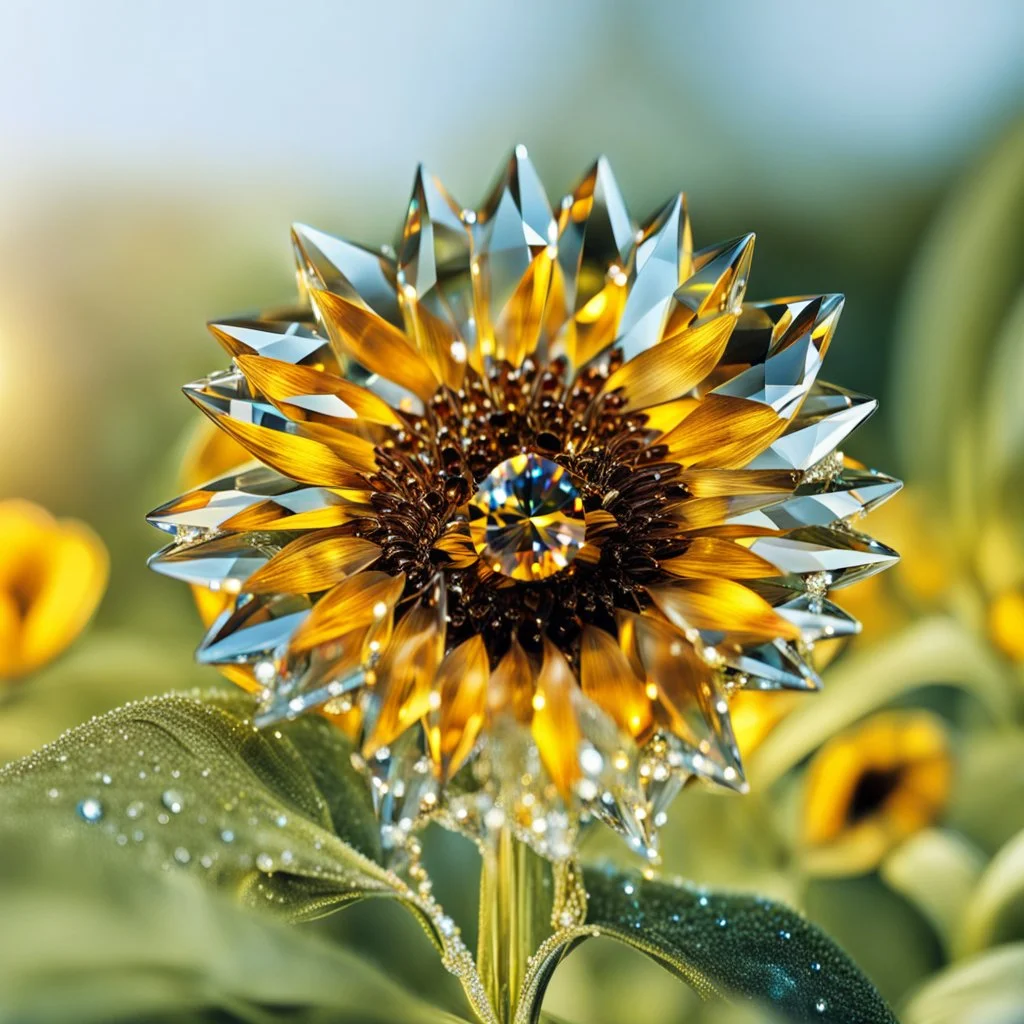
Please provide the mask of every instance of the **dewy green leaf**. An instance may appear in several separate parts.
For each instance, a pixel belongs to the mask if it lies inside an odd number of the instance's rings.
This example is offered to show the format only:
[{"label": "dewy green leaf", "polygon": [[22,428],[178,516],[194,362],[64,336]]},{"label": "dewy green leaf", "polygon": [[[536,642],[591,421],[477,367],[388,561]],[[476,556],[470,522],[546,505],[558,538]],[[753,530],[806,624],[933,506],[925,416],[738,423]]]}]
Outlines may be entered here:
[{"label": "dewy green leaf", "polygon": [[75,847],[85,836],[97,835],[122,848],[127,862],[192,874],[242,900],[296,921],[319,916],[362,897],[395,897],[416,916],[463,987],[482,1021],[492,1020],[470,956],[453,924],[427,892],[419,892],[381,863],[379,834],[365,783],[351,766],[351,749],[342,732],[314,715],[262,732],[252,726],[252,697],[240,692],[220,691],[204,695],[173,695],[142,700],[89,721],[37,752],[0,770],[0,821],[15,832]]},{"label": "dewy green leaf", "polygon": [[584,874],[589,901],[585,925],[561,932],[537,958],[527,984],[533,1016],[521,1015],[520,1020],[536,1020],[545,986],[559,960],[577,941],[600,935],[616,938],[646,953],[677,974],[705,997],[719,996],[759,1001],[785,1020],[843,1024],[895,1024],[896,1019],[870,981],[832,941],[793,910],[771,901],[747,895],[719,894],[606,869],[590,869]]}]

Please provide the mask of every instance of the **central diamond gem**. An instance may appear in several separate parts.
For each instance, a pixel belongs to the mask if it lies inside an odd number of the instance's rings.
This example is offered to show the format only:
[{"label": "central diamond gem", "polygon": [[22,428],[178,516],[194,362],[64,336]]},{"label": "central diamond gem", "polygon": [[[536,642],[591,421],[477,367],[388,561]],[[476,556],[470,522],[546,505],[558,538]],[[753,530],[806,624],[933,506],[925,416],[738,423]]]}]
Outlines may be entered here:
[{"label": "central diamond gem", "polygon": [[502,462],[487,477],[471,500],[469,529],[474,547],[487,564],[495,571],[519,580],[536,580],[545,578],[564,570],[577,555],[584,542],[585,524],[582,497],[563,467],[552,461],[533,454],[521,454]]}]

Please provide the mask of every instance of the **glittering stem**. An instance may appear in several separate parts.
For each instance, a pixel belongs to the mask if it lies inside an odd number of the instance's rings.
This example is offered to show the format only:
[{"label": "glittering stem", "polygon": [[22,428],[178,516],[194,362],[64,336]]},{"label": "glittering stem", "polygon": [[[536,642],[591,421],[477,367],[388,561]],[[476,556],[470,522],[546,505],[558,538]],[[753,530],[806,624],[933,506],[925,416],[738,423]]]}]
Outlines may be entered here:
[{"label": "glittering stem", "polygon": [[505,828],[490,843],[484,855],[481,876],[478,965],[493,1007],[502,1024],[512,1021],[518,1004],[529,958],[550,932],[550,866]]}]

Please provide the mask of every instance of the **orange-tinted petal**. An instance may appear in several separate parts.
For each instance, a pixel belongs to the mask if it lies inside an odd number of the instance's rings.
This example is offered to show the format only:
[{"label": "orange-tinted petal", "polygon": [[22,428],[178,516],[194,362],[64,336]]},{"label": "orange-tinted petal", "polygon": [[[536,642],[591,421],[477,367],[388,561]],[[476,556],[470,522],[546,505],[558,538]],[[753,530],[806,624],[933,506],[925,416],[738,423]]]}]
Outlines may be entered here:
[{"label": "orange-tinted petal", "polygon": [[329,591],[316,604],[309,615],[295,633],[291,642],[291,650],[296,653],[302,652],[332,641],[346,633],[389,617],[402,593],[405,582],[404,575],[391,576],[385,572],[367,571],[349,577]]},{"label": "orange-tinted petal", "polygon": [[682,555],[660,561],[660,568],[669,574],[683,578],[699,578],[754,579],[777,576],[779,572],[774,565],[741,545],[729,540],[712,537],[696,537]]},{"label": "orange-tinted petal", "polygon": [[681,630],[694,629],[725,633],[731,641],[739,643],[762,643],[778,638],[794,640],[800,637],[799,628],[780,615],[760,596],[741,584],[726,579],[698,579],[681,584],[648,588],[648,592],[664,615]]},{"label": "orange-tinted petal", "polygon": [[563,799],[569,802],[575,785],[581,776],[579,750],[582,737],[573,706],[573,693],[578,684],[564,655],[550,641],[545,639],[543,660],[536,681],[536,690],[533,700],[533,717],[531,731],[543,764]]},{"label": "orange-tinted petal", "polygon": [[610,715],[620,728],[635,738],[646,735],[652,723],[651,703],[645,692],[645,680],[637,675],[616,640],[604,630],[594,626],[586,626],[583,632],[580,649],[581,686],[584,694]]},{"label": "orange-tinted petal", "polygon": [[626,398],[624,411],[633,411],[679,399],[704,379],[713,368],[724,350],[736,319],[732,314],[716,317],[700,326],[683,330],[638,355],[614,372],[607,381],[606,391],[621,390]]},{"label": "orange-tinted petal", "polygon": [[489,670],[487,651],[482,637],[478,634],[453,649],[444,660],[438,670],[434,687],[440,698],[440,707],[432,716],[433,722],[428,734],[432,755],[443,779],[448,779],[459,769],[472,750],[485,719],[486,712]]},{"label": "orange-tinted petal", "polygon": [[338,530],[320,530],[300,537],[288,544],[245,582],[243,590],[252,593],[312,593],[327,590],[368,566],[380,556],[381,550],[377,545],[357,537],[343,534]]},{"label": "orange-tinted petal", "polygon": [[333,342],[375,373],[403,387],[425,401],[437,390],[438,380],[423,359],[412,347],[403,333],[373,313],[330,292],[317,290],[312,296],[324,319]]},{"label": "orange-tinted petal", "polygon": [[661,438],[659,443],[666,445],[671,459],[687,467],[712,467],[720,469],[736,469],[742,467],[767,448],[783,433],[788,423],[767,405],[732,396],[708,395],[679,425]]}]

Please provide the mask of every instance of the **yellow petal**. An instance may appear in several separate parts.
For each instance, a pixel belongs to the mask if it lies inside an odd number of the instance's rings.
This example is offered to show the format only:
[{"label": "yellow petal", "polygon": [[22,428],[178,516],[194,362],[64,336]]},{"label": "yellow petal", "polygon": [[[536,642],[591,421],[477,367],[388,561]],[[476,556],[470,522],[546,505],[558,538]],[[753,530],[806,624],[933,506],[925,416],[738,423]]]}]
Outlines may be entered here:
[{"label": "yellow petal", "polygon": [[685,631],[691,629],[724,632],[730,641],[740,643],[762,643],[778,638],[799,640],[799,628],[780,615],[760,596],[741,584],[725,579],[698,579],[681,584],[649,588],[648,592],[662,613],[678,628]]},{"label": "yellow petal", "polygon": [[626,400],[623,411],[629,412],[679,399],[703,380],[714,367],[723,353],[736,320],[734,315],[725,313],[698,327],[683,330],[641,353],[614,372],[606,383],[605,392],[621,390]]},{"label": "yellow petal", "polygon": [[792,471],[776,470],[737,470],[696,469],[681,472],[675,481],[684,485],[694,498],[737,496],[775,492],[790,492],[799,484],[801,474]]},{"label": "yellow petal", "polygon": [[390,617],[405,585],[404,573],[394,576],[378,571],[367,571],[351,576],[330,590],[314,606],[309,616],[295,632],[290,645],[292,652],[299,653],[338,639],[343,634]]},{"label": "yellow petal", "polygon": [[438,671],[434,687],[440,698],[440,706],[428,733],[433,759],[439,767],[442,779],[446,780],[456,773],[472,750],[484,722],[486,714],[489,667],[487,651],[482,637],[478,634],[453,649],[443,661]]},{"label": "yellow petal", "polygon": [[258,460],[298,482],[331,487],[360,487],[366,482],[358,473],[374,471],[373,449],[360,439],[333,431],[329,444],[320,439],[283,432],[224,416],[216,417],[209,413],[216,424]]},{"label": "yellow petal", "polygon": [[423,358],[414,350],[403,333],[380,317],[328,291],[315,291],[312,296],[325,321],[332,342],[372,371],[410,391],[425,401],[429,400],[438,388],[438,381]]},{"label": "yellow petal", "polygon": [[[236,362],[253,387],[292,420],[317,422],[355,431],[370,424],[392,427],[402,427],[402,422],[390,405],[371,391],[331,374],[308,367],[252,355],[237,356]],[[301,402],[314,397],[321,399],[318,403]]]},{"label": "yellow petal", "polygon": [[513,639],[512,644],[491,675],[488,686],[487,701],[488,713],[492,718],[508,712],[521,724],[527,724],[532,720],[535,685],[534,671],[527,655],[517,640]]},{"label": "yellow petal", "polygon": [[779,571],[774,565],[741,545],[728,540],[711,537],[697,537],[692,540],[688,548],[682,555],[659,562],[660,568],[669,574],[684,578],[699,578],[754,579],[777,576]]},{"label": "yellow petal", "polygon": [[312,593],[327,590],[350,576],[363,570],[380,556],[381,550],[377,545],[357,537],[344,535],[337,530],[320,530],[298,538],[286,546],[245,582],[243,590],[252,593]]},{"label": "yellow petal", "polygon": [[785,431],[788,421],[778,416],[771,407],[747,399],[712,394],[703,399],[694,411],[658,442],[668,447],[669,458],[687,467],[713,467],[719,469],[740,469],[772,444]]},{"label": "yellow petal", "polygon": [[571,801],[574,788],[581,775],[579,756],[581,734],[573,706],[573,693],[577,684],[570,665],[562,654],[549,640],[545,639],[543,660],[537,677],[533,705],[532,735],[544,767],[564,800]]},{"label": "yellow petal", "polygon": [[86,524],[70,519],[57,521],[44,510],[28,502],[11,500],[0,502],[0,654],[0,678],[13,678],[36,670],[57,656],[76,638],[91,617],[105,589],[109,570],[109,559],[102,541]]},{"label": "yellow petal", "polygon": [[363,745],[363,755],[369,757],[392,742],[408,728],[426,716],[431,706],[431,696],[436,674],[443,658],[445,640],[443,614],[421,602],[410,608],[399,622],[377,669],[373,697],[377,705],[375,721]]},{"label": "yellow petal", "polygon": [[[536,350],[545,318],[546,306],[552,279],[554,262],[549,248],[543,248],[531,261],[512,295],[502,310],[498,311],[493,324],[489,322],[481,325],[481,351],[499,360],[504,360],[517,367]],[[489,298],[482,292],[487,280],[487,273],[475,277],[481,290],[478,300],[478,309],[489,309]]]},{"label": "yellow petal", "polygon": [[583,631],[580,650],[581,682],[583,693],[612,717],[618,726],[635,738],[645,736],[652,724],[651,703],[645,692],[645,680],[638,677],[616,640],[604,630],[588,625]]}]

